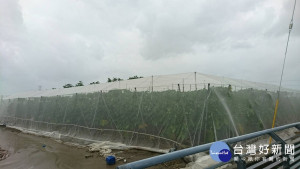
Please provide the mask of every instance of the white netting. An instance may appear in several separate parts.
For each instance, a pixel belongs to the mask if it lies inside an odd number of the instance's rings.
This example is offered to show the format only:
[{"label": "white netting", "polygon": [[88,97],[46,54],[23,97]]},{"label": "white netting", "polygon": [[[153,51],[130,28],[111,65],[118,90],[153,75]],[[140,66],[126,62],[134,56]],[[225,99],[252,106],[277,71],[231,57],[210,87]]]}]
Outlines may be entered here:
[{"label": "white netting", "polygon": [[[208,75],[189,73],[175,75],[159,76],[149,77],[140,79],[79,87],[23,93],[9,96],[1,99],[0,106],[0,122],[13,126],[27,129],[35,132],[39,131],[43,132],[54,133],[63,137],[63,140],[80,142],[93,141],[107,141],[118,142],[133,146],[139,146],[165,149],[180,146],[192,146],[256,131],[271,127],[276,97],[276,86]],[[300,97],[298,92],[290,89],[285,89],[281,92],[276,125],[286,124],[300,121]]]},{"label": "white netting", "polygon": [[[207,88],[208,82],[212,86],[227,86],[230,84],[233,88],[233,90],[238,90],[247,88],[251,88],[261,90],[277,91],[279,86],[268,84],[248,81],[217,76],[198,73],[182,73],[184,74],[164,75],[146,77],[138,79],[119,81],[108,83],[89,85],[77,87],[56,89],[52,89],[40,91],[34,91],[19,93],[4,97],[3,99],[24,98],[33,97],[50,96],[65,95],[69,95],[77,93],[90,93],[102,91],[106,91],[118,89],[125,89],[133,91],[150,91],[154,91],[177,90],[180,88],[181,91],[191,91],[191,90]],[[292,89],[283,88],[282,91],[295,92],[300,92]]]}]

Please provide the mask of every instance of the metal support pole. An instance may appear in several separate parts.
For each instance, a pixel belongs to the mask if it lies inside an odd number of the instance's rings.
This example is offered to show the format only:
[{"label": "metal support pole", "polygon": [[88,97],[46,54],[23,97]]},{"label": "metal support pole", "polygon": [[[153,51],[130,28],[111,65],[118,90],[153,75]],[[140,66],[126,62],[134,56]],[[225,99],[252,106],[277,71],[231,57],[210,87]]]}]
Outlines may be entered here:
[{"label": "metal support pole", "polygon": [[195,90],[197,90],[197,89],[196,76],[196,72],[194,72],[195,74]]},{"label": "metal support pole", "polygon": [[184,77],[183,79],[183,93],[184,91]]},{"label": "metal support pole", "polygon": [[152,76],[152,93],[153,91],[153,74]]}]

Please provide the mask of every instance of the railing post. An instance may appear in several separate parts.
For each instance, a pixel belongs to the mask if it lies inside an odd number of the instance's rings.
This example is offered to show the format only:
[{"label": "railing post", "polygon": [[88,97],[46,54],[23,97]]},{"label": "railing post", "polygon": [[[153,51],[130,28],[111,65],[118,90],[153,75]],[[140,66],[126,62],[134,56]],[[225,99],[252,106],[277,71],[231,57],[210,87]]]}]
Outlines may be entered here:
[{"label": "railing post", "polygon": [[283,161],[283,165],[285,169],[289,169],[290,168],[289,166],[290,158],[289,160],[288,155],[285,154],[285,146],[286,142],[279,137],[278,135],[273,132],[270,132],[269,134],[273,139],[281,144],[281,151],[282,157],[288,158],[287,159],[286,161]]},{"label": "railing post", "polygon": [[286,144],[285,141],[284,141],[277,135],[272,131],[273,132],[268,133],[274,140],[283,144]]},{"label": "railing post", "polygon": [[[236,154],[236,156],[235,154],[233,158],[236,157],[238,157],[238,161],[234,161],[237,163],[237,168],[240,169],[246,169],[246,163],[245,162],[240,155]],[[228,145],[230,149],[232,154],[234,154],[234,150],[227,142],[227,146]]]},{"label": "railing post", "polygon": [[242,160],[240,156],[241,155],[236,155],[239,156],[239,161],[235,162],[237,163],[237,168],[240,169],[246,169],[246,165],[245,161]]}]

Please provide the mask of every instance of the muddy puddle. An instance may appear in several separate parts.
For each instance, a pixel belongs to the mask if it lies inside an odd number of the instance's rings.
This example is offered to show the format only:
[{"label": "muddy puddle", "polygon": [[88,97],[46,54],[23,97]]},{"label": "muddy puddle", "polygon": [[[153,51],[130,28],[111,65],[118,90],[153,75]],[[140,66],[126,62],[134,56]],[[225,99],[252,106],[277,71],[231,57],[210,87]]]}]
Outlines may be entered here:
[{"label": "muddy puddle", "polygon": [[[87,148],[80,148],[60,143],[56,141],[46,137],[41,137],[20,132],[20,131],[7,128],[0,127],[0,147],[3,149],[8,151],[9,155],[6,159],[0,161],[0,168],[3,169],[59,169],[57,168],[65,169],[112,169],[119,165],[125,164],[123,160],[117,161],[116,165],[111,166],[106,164],[104,157],[102,157],[97,153],[91,153],[87,151]],[[113,152],[119,156],[125,158],[127,163],[138,160],[153,156],[159,155],[158,153],[154,153],[146,151],[138,150],[130,150],[120,151],[114,150]],[[150,168],[180,168],[185,166],[185,164],[182,160],[178,160],[173,162],[163,164]]]}]

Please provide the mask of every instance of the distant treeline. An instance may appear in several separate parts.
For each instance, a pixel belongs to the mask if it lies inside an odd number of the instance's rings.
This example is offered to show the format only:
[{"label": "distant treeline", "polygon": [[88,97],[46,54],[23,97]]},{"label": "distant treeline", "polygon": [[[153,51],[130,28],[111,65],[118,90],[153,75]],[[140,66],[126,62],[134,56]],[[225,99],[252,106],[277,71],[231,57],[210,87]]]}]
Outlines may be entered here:
[{"label": "distant treeline", "polygon": [[[63,88],[69,88],[73,87],[84,86],[83,82],[81,81],[79,81],[79,82],[74,85],[73,85],[70,83],[64,85]],[[108,83],[117,81],[121,81],[124,79],[114,77],[112,78],[108,78],[107,83],[108,81]],[[143,78],[144,77],[140,76],[134,75],[136,76],[129,77],[128,80]],[[100,84],[100,82],[98,81],[94,82],[89,83],[89,85],[98,84]],[[57,88],[53,88],[51,89],[55,89]]]}]

